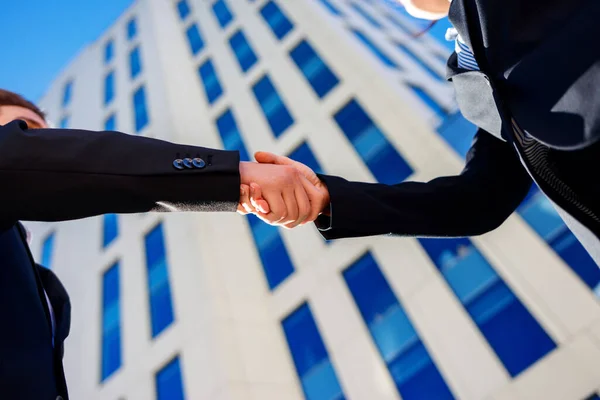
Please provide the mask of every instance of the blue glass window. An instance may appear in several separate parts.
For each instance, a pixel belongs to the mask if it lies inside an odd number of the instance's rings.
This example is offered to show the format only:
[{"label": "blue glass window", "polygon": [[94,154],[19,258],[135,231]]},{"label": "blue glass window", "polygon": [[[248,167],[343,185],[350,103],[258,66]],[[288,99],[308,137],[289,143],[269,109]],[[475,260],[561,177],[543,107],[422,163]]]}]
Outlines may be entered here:
[{"label": "blue glass window", "polygon": [[104,126],[104,130],[107,131],[114,131],[116,128],[116,116],[113,112],[105,121]]},{"label": "blue glass window", "polygon": [[300,162],[306,165],[313,170],[316,174],[324,174],[323,170],[321,166],[307,142],[304,142],[287,156],[292,159]]},{"label": "blue glass window", "polygon": [[115,85],[114,78],[114,71],[111,71],[106,75],[105,79],[104,104],[106,105],[108,104],[112,101],[114,97],[114,83]]},{"label": "blue glass window", "polygon": [[359,14],[371,25],[376,28],[380,29],[384,28],[383,27],[375,18],[365,11],[362,7],[357,4],[353,2],[349,5]]},{"label": "blue glass window", "polygon": [[130,60],[129,58],[130,66],[130,75],[133,80],[140,72],[142,67],[141,66],[141,62],[140,51],[139,47],[134,48],[130,53]]},{"label": "blue glass window", "polygon": [[341,11],[330,2],[332,1],[326,0],[320,0],[321,4],[332,14],[337,16],[341,16],[343,15]]},{"label": "blue glass window", "polygon": [[278,228],[267,224],[263,222],[254,215],[248,215],[248,220],[263,266],[268,284],[270,289],[274,289],[289,276],[294,272],[294,267],[284,243],[279,232]]},{"label": "blue glass window", "polygon": [[185,400],[185,396],[183,386],[183,382],[179,357],[176,357],[160,370],[156,375],[156,386],[157,400]]},{"label": "blue glass window", "polygon": [[281,136],[285,130],[291,126],[294,122],[293,118],[289,112],[268,76],[264,75],[253,87],[253,91],[256,98],[261,107],[263,113],[266,118],[275,137]]},{"label": "blue glass window", "polygon": [[529,224],[548,244],[572,269],[582,280],[588,287],[600,294],[600,270],[593,260],[571,231],[568,228],[547,197],[534,185],[533,185],[527,197],[518,208],[518,212]]},{"label": "blue glass window", "polygon": [[409,48],[403,44],[397,43],[397,47],[404,53],[407,55],[433,78],[439,81],[445,81],[445,76],[441,76],[438,72],[434,71],[430,66],[419,57]]},{"label": "blue glass window", "polygon": [[460,155],[464,158],[468,152],[478,128],[473,124],[464,118],[460,112],[455,113],[447,116],[442,123],[437,129],[438,134],[443,137],[448,144]]},{"label": "blue glass window", "polygon": [[195,55],[204,48],[204,42],[201,36],[198,26],[195,23],[186,30],[186,34],[191,51],[193,55]]},{"label": "blue glass window", "polygon": [[128,40],[130,40],[134,38],[137,34],[137,24],[135,18],[131,18],[127,24],[127,36]]},{"label": "blue glass window", "polygon": [[343,392],[325,346],[322,340],[308,304],[305,303],[283,320],[282,324],[297,373],[307,400],[344,400]]},{"label": "blue glass window", "polygon": [[103,278],[102,319],[102,353],[101,376],[101,381],[104,381],[120,368],[122,362],[121,357],[121,331],[120,327],[121,323],[120,312],[120,291],[119,264],[116,263],[104,273]]},{"label": "blue glass window", "polygon": [[60,128],[64,129],[68,128],[69,124],[69,116],[65,116],[61,118],[60,124]]},{"label": "blue glass window", "polygon": [[371,172],[379,182],[387,184],[396,184],[401,182],[413,173],[412,168],[402,157],[390,142],[386,138],[383,132],[378,128],[356,100],[353,99],[343,107],[335,114],[334,118],[339,127],[350,141]]},{"label": "blue glass window", "polygon": [[65,107],[69,104],[71,100],[72,94],[73,81],[68,81],[65,85],[63,89],[63,95],[62,106]]},{"label": "blue glass window", "polygon": [[166,254],[162,225],[160,224],[145,236],[145,246],[150,302],[152,337],[156,337],[159,334],[174,321],[174,317]]},{"label": "blue glass window", "polygon": [[408,317],[390,287],[371,254],[367,253],[346,270],[343,274],[346,283],[380,353],[386,364],[403,399],[407,400],[434,399],[438,400],[453,399],[453,396]]},{"label": "blue glass window", "polygon": [[147,109],[145,93],[144,87],[142,86],[136,90],[133,96],[133,102],[135,117],[135,127],[136,133],[140,131],[148,124],[149,120]]},{"label": "blue glass window", "polygon": [[42,247],[41,261],[41,265],[49,269],[53,268],[52,267],[52,260],[53,256],[54,244],[55,232],[51,232],[51,233],[47,235],[43,242]]},{"label": "blue glass window", "polygon": [[212,8],[215,15],[221,27],[224,28],[232,21],[233,17],[227,5],[224,0],[219,0],[214,3]]},{"label": "blue glass window", "polygon": [[237,31],[229,40],[230,45],[235,54],[239,64],[243,72],[247,72],[257,61],[257,57],[242,31]]},{"label": "blue glass window", "polygon": [[408,84],[408,85],[412,90],[430,109],[436,113],[436,115],[442,119],[444,119],[447,115],[446,111],[426,92],[422,88]]},{"label": "blue glass window", "polygon": [[232,111],[228,108],[222,115],[217,118],[216,124],[222,140],[224,149],[233,151],[236,150],[240,152],[240,161],[250,161],[250,158],[234,117]]},{"label": "blue glass window", "polygon": [[188,6],[187,0],[179,0],[177,4],[177,8],[179,15],[180,19],[183,20],[189,15],[190,11],[189,4]]},{"label": "blue glass window", "polygon": [[442,274],[453,291],[512,377],[516,376],[543,357],[555,348],[555,343],[542,328],[484,257],[473,245],[469,239],[420,239],[420,243]]},{"label": "blue glass window", "polygon": [[206,96],[209,104],[213,104],[221,95],[223,92],[222,88],[212,62],[209,58],[199,67],[198,71],[201,78],[203,82]]},{"label": "blue glass window", "polygon": [[260,11],[261,14],[270,27],[275,36],[280,40],[284,38],[293,28],[293,25],[289,19],[281,10],[277,4],[273,1],[269,1],[263,7]]},{"label": "blue glass window", "polygon": [[323,98],[329,91],[337,85],[339,81],[337,77],[323,61],[305,39],[290,51],[290,56],[302,72],[319,98]]},{"label": "blue glass window", "polygon": [[356,29],[352,29],[352,31],[362,44],[366,47],[384,64],[389,67],[394,68],[399,68],[397,64],[388,56],[381,50],[364,34],[360,31]]},{"label": "blue glass window", "polygon": [[105,45],[104,50],[104,61],[107,65],[113,58],[114,54],[114,44],[113,40],[109,40]]},{"label": "blue glass window", "polygon": [[112,241],[116,239],[118,235],[118,218],[116,214],[105,214],[103,217],[103,247],[107,248],[106,247],[112,243]]}]

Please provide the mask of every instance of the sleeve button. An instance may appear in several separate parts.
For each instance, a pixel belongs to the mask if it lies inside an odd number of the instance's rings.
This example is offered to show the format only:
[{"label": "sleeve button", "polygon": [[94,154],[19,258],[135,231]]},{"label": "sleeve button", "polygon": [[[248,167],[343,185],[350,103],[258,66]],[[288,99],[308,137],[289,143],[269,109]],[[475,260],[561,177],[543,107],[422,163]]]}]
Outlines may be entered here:
[{"label": "sleeve button", "polygon": [[192,161],[193,166],[199,169],[201,169],[205,167],[206,165],[205,161],[201,158],[194,158]]},{"label": "sleeve button", "polygon": [[173,167],[177,169],[177,170],[181,170],[184,169],[183,162],[183,160],[181,159],[175,159],[173,162]]},{"label": "sleeve button", "polygon": [[192,159],[190,158],[186,158],[184,159],[183,160],[183,164],[185,167],[190,169],[193,168],[192,161]]}]

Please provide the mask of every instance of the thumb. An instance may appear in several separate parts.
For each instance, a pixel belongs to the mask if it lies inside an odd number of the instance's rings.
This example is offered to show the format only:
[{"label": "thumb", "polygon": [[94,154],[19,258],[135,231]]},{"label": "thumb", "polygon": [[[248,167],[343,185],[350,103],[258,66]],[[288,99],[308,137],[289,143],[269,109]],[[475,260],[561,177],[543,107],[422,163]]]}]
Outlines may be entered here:
[{"label": "thumb", "polygon": [[285,164],[290,165],[294,162],[286,157],[279,156],[275,154],[268,152],[259,151],[255,153],[255,157],[256,161],[260,163],[275,164],[283,165]]}]

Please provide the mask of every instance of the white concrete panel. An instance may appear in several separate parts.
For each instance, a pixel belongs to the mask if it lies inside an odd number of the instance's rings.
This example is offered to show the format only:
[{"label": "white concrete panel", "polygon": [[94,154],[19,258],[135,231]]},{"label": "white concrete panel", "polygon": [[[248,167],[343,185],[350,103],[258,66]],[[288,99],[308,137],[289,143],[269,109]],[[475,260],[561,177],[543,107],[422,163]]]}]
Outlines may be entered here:
[{"label": "white concrete panel", "polygon": [[279,385],[295,385],[297,381],[296,372],[290,358],[286,353],[288,350],[283,333],[283,331],[278,323],[274,321],[271,324],[265,325],[238,324],[235,329],[235,333],[247,380],[252,386],[271,383]]},{"label": "white concrete panel", "polygon": [[508,375],[490,347],[454,295],[441,279],[434,279],[411,297],[403,301],[403,305],[440,372],[457,398],[464,399],[481,399],[496,390],[508,381]]},{"label": "white concrete panel", "polygon": [[597,321],[591,326],[590,331],[592,336],[596,342],[597,345],[600,349],[600,320],[598,321]]}]

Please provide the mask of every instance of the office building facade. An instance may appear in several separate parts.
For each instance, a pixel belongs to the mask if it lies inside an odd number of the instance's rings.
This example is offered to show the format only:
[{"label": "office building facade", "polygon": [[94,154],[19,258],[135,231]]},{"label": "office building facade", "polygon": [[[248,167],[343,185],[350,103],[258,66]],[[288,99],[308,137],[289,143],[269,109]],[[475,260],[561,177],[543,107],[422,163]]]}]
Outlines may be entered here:
[{"label": "office building facade", "polygon": [[[66,345],[65,368],[73,398],[118,400],[245,399],[261,400],[418,399],[516,400],[521,399],[584,400],[600,392],[600,272],[537,189],[533,189],[518,210],[500,229],[480,237],[441,240],[380,237],[325,242],[312,225],[285,231],[236,214],[154,214],[108,215],[57,224],[31,223],[33,253],[63,279],[73,302],[72,331]],[[389,0],[137,0],[100,38],[82,51],[54,82],[40,103],[57,126],[94,130],[113,130],[171,141],[240,151],[242,160],[250,160],[254,151],[267,150],[302,161],[317,171],[360,181],[394,184],[406,180],[423,181],[460,172],[475,129],[458,114],[451,86],[445,79],[445,63],[450,51],[434,32],[418,35],[422,25]]]}]

